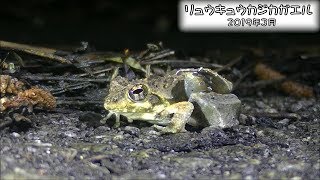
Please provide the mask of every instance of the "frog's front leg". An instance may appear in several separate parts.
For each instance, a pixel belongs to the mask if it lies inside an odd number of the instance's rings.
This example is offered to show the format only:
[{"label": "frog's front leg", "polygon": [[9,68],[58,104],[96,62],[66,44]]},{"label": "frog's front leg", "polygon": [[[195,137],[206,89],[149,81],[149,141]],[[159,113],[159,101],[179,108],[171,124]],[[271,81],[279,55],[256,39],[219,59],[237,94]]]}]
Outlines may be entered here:
[{"label": "frog's front leg", "polygon": [[187,101],[183,101],[183,102],[176,103],[169,106],[160,113],[160,117],[162,118],[167,117],[171,115],[173,115],[169,124],[165,127],[160,126],[158,125],[154,125],[155,128],[159,130],[163,133],[176,133],[185,131],[185,125],[188,121],[193,111],[194,107],[192,103]]},{"label": "frog's front leg", "polygon": [[113,125],[116,129],[117,128],[120,126],[120,114],[116,112],[110,111],[109,111],[106,117],[102,118],[100,121],[101,124],[106,124],[107,121],[114,115],[115,115],[115,124]]}]

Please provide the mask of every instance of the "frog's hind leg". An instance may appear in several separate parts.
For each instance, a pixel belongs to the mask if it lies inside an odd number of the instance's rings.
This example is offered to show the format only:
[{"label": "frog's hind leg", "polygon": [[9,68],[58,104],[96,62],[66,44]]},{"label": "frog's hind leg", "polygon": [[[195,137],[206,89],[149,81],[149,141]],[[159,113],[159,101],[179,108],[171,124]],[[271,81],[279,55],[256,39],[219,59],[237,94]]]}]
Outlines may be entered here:
[{"label": "frog's hind leg", "polygon": [[161,117],[167,117],[171,115],[173,115],[169,124],[165,127],[160,126],[158,125],[154,125],[155,128],[159,130],[163,133],[175,133],[187,131],[185,130],[185,126],[189,119],[193,111],[194,107],[192,103],[187,101],[183,101],[185,102],[181,102],[173,104],[168,107],[163,111],[160,114]]}]

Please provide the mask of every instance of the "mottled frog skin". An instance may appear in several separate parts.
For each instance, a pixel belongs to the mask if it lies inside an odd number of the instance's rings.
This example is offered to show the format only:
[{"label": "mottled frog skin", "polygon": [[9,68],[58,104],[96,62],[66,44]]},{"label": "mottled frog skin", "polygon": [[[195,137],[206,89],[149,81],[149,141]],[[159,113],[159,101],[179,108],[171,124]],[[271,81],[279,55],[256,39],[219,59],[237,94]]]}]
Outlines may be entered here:
[{"label": "mottled frog skin", "polygon": [[185,124],[188,123],[194,126],[199,125],[198,120],[190,117],[195,107],[188,100],[192,93],[207,92],[213,91],[219,93],[229,93],[232,89],[232,83],[227,80],[210,69],[200,68],[198,69],[183,69],[176,71],[172,71],[163,76],[157,76],[153,75],[147,78],[129,81],[125,78],[119,76],[112,80],[110,84],[109,95],[105,98],[104,107],[110,113],[100,122],[105,123],[113,115],[115,115],[116,119],[115,127],[120,125],[120,115],[125,116],[129,122],[136,120],[146,121],[155,125],[154,127],[164,133],[175,133],[185,131]]}]

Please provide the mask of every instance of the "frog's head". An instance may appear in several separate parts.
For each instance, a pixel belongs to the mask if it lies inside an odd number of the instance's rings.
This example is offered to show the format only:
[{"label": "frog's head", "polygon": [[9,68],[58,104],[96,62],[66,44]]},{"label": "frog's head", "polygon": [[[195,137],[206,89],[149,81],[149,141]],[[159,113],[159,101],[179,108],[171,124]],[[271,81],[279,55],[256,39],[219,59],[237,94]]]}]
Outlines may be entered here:
[{"label": "frog's head", "polygon": [[166,99],[162,97],[149,87],[147,80],[143,79],[134,80],[130,82],[125,78],[119,76],[111,81],[108,95],[105,99],[104,106],[105,109],[111,112],[121,114],[125,116],[130,119],[153,120],[155,119],[157,113],[163,110],[170,103]]}]

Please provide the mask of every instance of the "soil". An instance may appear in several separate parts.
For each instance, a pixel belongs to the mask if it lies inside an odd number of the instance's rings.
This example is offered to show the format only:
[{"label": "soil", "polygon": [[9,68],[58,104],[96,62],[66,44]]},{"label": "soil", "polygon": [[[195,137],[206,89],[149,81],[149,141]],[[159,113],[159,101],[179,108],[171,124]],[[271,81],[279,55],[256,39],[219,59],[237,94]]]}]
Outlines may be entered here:
[{"label": "soil", "polygon": [[[307,179],[316,179],[320,177],[319,138],[320,104],[318,100],[312,99],[298,99],[280,94],[272,94],[265,92],[260,92],[256,96],[240,97],[243,104],[240,125],[224,130],[209,127],[202,130],[161,136],[147,124],[128,124],[116,129],[105,125],[101,126],[94,123],[99,118],[99,114],[88,111],[76,110],[72,112],[57,113],[39,112],[27,117],[32,119],[32,124],[16,124],[0,131],[1,157],[1,179],[23,178],[28,179],[45,179],[49,178],[58,179],[185,179],[217,178],[230,179],[279,179],[284,178]],[[296,118],[274,118],[251,115],[263,112],[279,112],[294,113]]]},{"label": "soil", "polygon": [[[164,46],[175,50],[177,55],[184,58],[191,56],[204,62],[226,64],[245,53],[243,62],[236,64],[236,68],[232,68],[233,74],[245,74],[249,68],[247,64],[260,60],[266,62],[289,77],[302,75],[293,79],[310,86],[315,90],[316,97],[308,99],[292,97],[268,85],[262,89],[254,88],[239,88],[244,84],[254,84],[257,80],[252,73],[240,83],[238,91],[234,92],[242,102],[242,110],[239,119],[240,125],[227,129],[216,129],[208,127],[202,130],[189,128],[189,132],[167,135],[160,135],[148,124],[142,123],[124,124],[119,128],[114,128],[110,125],[100,125],[99,120],[105,112],[100,104],[89,103],[78,108],[60,104],[56,110],[50,111],[35,109],[33,114],[24,115],[32,122],[16,122],[0,130],[0,179],[155,179],[308,179],[320,179],[320,105],[319,100],[320,86],[319,33],[222,33],[183,33],[178,28],[176,1],[136,1],[128,2],[95,0],[82,2],[73,0],[17,1],[13,0],[1,3],[0,19],[1,23],[0,40],[57,48],[64,50],[74,50],[73,45],[78,46],[80,41],[87,41],[98,50],[123,52],[127,48],[141,52],[147,43],[163,42]],[[66,71],[65,76],[70,75],[68,67],[55,66],[40,59],[32,57],[35,62],[19,75],[29,75],[35,72],[57,75],[57,71]],[[100,100],[105,96],[106,90],[98,88],[99,93],[80,95]],[[45,81],[49,87],[59,85],[63,86],[65,82],[55,81]],[[4,59],[8,52],[0,50],[0,59]],[[12,53],[6,61],[14,59]],[[39,81],[34,81],[32,85],[37,85]],[[87,88],[95,89],[99,85]],[[252,54],[258,55],[251,58]]]}]

